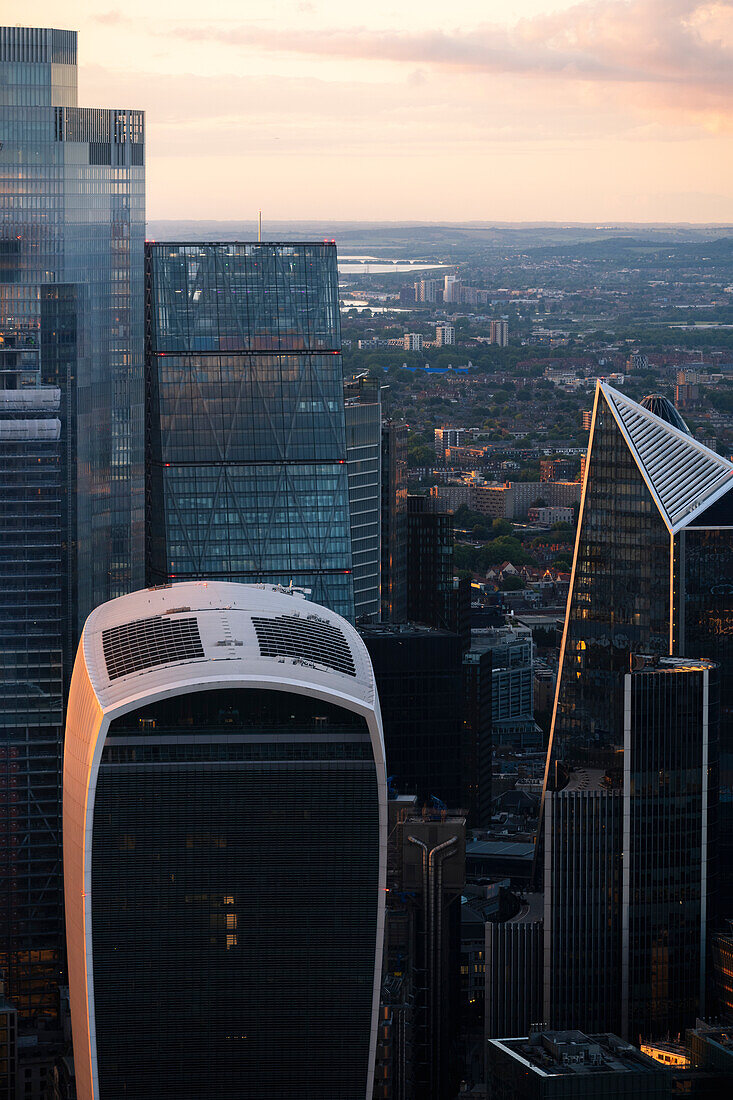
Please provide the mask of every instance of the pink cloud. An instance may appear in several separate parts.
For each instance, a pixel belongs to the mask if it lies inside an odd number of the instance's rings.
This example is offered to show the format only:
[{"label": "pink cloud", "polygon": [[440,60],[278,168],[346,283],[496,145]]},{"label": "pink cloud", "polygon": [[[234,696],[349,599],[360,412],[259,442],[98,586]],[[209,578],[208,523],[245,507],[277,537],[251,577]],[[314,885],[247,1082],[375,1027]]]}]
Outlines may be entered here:
[{"label": "pink cloud", "polygon": [[586,81],[620,82],[637,84],[672,83],[682,88],[688,83],[714,91],[733,87],[733,54],[729,32],[733,30],[733,0],[584,0],[568,10],[521,20],[511,27],[485,26],[471,30],[383,33],[366,28],[297,31],[245,24],[237,26],[179,26],[164,32],[184,39],[216,41],[222,44],[309,56],[388,61],[498,74],[514,73]]}]

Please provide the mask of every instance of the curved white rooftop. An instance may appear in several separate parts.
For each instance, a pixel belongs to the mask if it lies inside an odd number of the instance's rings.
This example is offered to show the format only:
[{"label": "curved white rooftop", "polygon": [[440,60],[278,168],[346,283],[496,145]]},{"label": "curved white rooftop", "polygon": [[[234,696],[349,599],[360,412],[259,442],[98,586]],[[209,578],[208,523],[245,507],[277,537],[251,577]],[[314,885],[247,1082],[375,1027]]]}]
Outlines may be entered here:
[{"label": "curved white rooftop", "polygon": [[260,682],[289,680],[306,687],[323,688],[375,707],[374,679],[368,652],[357,631],[338,614],[277,586],[210,581],[191,581],[142,590],[105,603],[90,614],[84,628],[81,642],[90,683],[104,711],[163,690],[190,689],[190,685],[254,679]]},{"label": "curved white rooftop", "polygon": [[701,443],[605,383],[598,382],[598,387],[609,406],[670,531],[675,533],[690,524],[694,518],[733,486],[733,464]]}]

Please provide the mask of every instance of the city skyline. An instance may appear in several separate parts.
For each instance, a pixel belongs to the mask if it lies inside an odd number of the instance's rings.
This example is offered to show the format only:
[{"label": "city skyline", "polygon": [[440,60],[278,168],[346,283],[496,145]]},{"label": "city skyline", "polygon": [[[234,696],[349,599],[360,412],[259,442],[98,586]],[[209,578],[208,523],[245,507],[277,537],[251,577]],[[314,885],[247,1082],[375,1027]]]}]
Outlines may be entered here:
[{"label": "city skyline", "polygon": [[733,219],[732,144],[730,6],[689,0],[584,0],[580,3],[517,0],[509,14],[499,4],[465,0],[458,12],[412,0],[394,12],[382,1],[350,14],[332,0],[281,0],[262,15],[244,13],[230,0],[222,0],[203,16],[191,5],[163,1],[153,15],[137,0],[119,8],[93,0],[78,4],[33,0],[24,14],[27,24],[78,28],[83,52],[90,61],[81,78],[85,102],[127,102],[130,87],[149,117],[149,217],[251,218],[264,206],[266,218],[372,219],[727,222]]}]

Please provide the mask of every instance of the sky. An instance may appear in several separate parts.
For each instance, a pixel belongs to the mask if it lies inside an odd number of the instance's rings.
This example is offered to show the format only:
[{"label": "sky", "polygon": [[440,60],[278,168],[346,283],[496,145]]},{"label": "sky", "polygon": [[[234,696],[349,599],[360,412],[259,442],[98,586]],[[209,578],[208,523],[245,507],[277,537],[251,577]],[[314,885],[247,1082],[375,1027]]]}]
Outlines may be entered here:
[{"label": "sky", "polygon": [[733,0],[452,0],[369,0],[357,5],[338,0],[141,0],[27,0],[20,9],[23,24],[78,29],[81,105],[144,108],[147,113],[148,218],[251,219],[261,207],[264,219],[597,222],[641,221],[733,222]]}]

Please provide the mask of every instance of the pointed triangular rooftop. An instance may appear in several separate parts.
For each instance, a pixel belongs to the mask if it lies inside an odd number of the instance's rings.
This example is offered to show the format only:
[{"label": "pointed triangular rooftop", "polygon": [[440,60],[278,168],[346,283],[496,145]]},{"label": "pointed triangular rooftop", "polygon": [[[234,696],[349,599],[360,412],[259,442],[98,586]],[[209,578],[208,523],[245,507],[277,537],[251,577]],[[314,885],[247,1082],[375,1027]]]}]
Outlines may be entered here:
[{"label": "pointed triangular rooftop", "polygon": [[685,527],[702,511],[733,486],[733,464],[704,445],[605,383],[598,382],[599,389],[609,406],[670,531],[675,533]]}]

